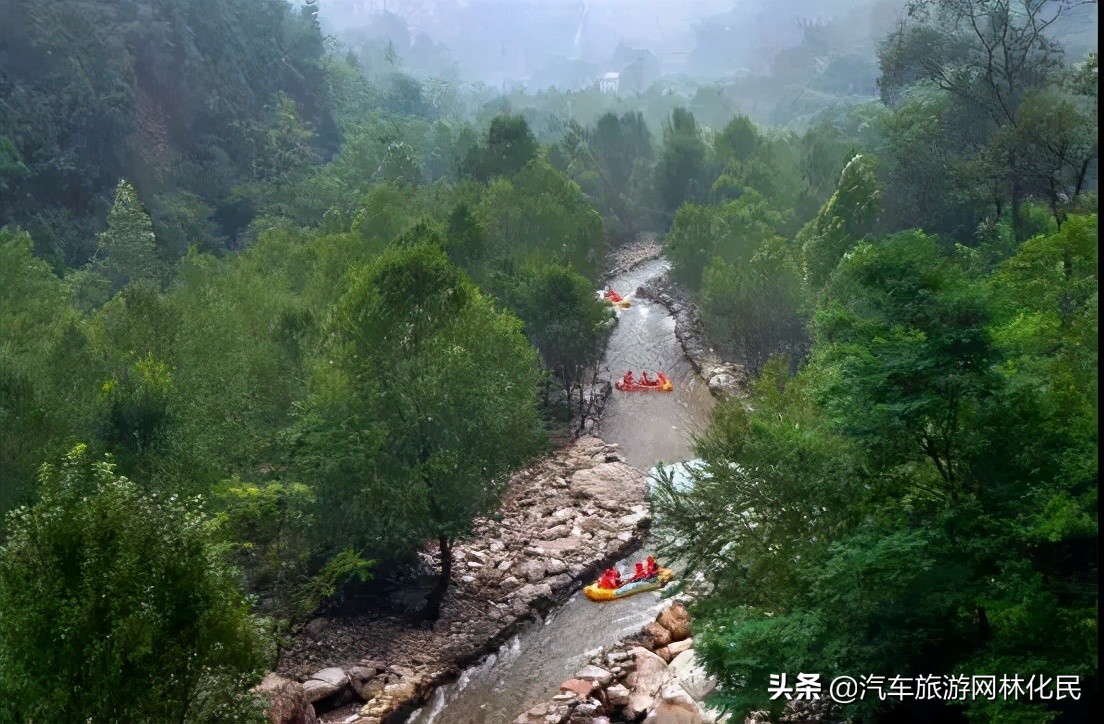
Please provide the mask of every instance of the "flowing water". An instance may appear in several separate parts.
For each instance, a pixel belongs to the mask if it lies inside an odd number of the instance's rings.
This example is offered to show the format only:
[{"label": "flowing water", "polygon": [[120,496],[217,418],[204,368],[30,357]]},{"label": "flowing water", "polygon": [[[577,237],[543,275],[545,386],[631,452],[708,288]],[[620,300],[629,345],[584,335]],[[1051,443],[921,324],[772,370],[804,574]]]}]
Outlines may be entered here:
[{"label": "flowing water", "polygon": [[[416,724],[497,724],[511,721],[529,707],[558,693],[558,686],[603,647],[611,645],[653,619],[663,605],[658,592],[641,594],[619,601],[594,605],[579,592],[548,616],[523,630],[493,655],[467,671],[453,684],[439,688],[429,702],[409,719]],[[618,312],[619,320],[608,345],[605,362],[611,377],[617,378],[630,368],[637,377],[642,370],[665,372],[675,384],[672,393],[614,391],[604,411],[599,436],[620,445],[627,463],[646,472],[660,462],[674,462],[692,458],[692,435],[705,429],[714,401],[706,386],[687,361],[674,334],[674,320],[663,307],[633,296],[637,287],[667,270],[667,261],[655,259],[612,279],[609,286],[632,302],[632,307]],[[650,552],[647,545],[631,558],[638,561]]]}]

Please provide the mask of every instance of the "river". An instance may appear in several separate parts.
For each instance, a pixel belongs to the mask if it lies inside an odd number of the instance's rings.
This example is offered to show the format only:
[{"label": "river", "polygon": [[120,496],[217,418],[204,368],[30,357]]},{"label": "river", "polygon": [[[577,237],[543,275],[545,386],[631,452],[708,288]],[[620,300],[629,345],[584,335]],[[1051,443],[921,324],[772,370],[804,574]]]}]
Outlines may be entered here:
[{"label": "river", "polygon": [[[494,654],[462,674],[456,682],[438,689],[424,707],[413,714],[409,721],[415,724],[505,724],[534,704],[558,694],[558,686],[603,647],[611,645],[653,619],[663,604],[658,593],[641,594],[616,602],[594,604],[577,592],[563,605],[519,633]],[[598,434],[607,441],[619,444],[628,464],[646,472],[661,462],[674,462],[692,458],[692,437],[706,426],[715,400],[688,362],[674,334],[674,319],[659,305],[631,296],[639,285],[663,273],[669,266],[663,258],[647,262],[610,280],[610,287],[631,300],[632,307],[619,311],[619,320],[607,347],[605,365],[614,379],[628,370],[667,373],[674,383],[673,393],[622,393],[615,390],[605,409]],[[632,559],[639,560],[650,552],[648,545]]]}]

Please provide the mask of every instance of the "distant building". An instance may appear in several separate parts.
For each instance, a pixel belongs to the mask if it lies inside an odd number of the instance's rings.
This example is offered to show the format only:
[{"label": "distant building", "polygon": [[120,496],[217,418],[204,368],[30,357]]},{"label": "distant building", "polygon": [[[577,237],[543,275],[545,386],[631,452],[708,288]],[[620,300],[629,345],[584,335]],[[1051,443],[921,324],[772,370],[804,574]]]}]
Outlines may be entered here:
[{"label": "distant building", "polygon": [[620,74],[616,72],[608,72],[598,78],[597,82],[599,90],[604,93],[615,93],[619,90],[620,80]]}]

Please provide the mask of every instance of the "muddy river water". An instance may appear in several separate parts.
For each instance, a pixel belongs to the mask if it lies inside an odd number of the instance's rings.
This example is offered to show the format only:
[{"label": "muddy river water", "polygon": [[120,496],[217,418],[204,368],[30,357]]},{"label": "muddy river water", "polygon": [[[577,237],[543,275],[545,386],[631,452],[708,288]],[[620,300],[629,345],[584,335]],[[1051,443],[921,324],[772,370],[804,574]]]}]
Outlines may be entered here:
[{"label": "muddy river water", "polygon": [[[641,594],[619,601],[594,605],[579,592],[541,621],[535,622],[482,662],[464,673],[455,683],[439,688],[423,708],[413,714],[409,721],[418,724],[497,724],[509,722],[532,705],[559,693],[557,688],[601,648],[613,644],[652,620],[663,604],[658,593]],[[625,394],[615,390],[605,409],[598,435],[620,445],[627,463],[645,472],[660,462],[675,462],[692,458],[692,436],[704,429],[715,401],[686,359],[674,334],[674,320],[663,307],[635,297],[636,287],[666,271],[667,261],[660,259],[645,263],[609,281],[611,288],[631,301],[632,307],[621,310],[607,349],[605,364],[611,378],[620,377],[627,370],[667,373],[675,385],[671,393],[642,392]],[[632,558],[637,561],[651,551],[647,546]]]}]

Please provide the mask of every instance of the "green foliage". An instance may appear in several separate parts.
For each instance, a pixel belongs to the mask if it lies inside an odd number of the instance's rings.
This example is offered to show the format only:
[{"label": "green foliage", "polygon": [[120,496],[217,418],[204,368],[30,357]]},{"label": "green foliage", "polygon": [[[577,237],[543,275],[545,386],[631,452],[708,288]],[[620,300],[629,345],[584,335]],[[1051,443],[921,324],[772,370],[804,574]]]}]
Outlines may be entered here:
[{"label": "green foliage", "polygon": [[783,222],[782,217],[763,196],[751,189],[744,189],[738,198],[718,206],[687,204],[680,208],[665,241],[665,250],[672,263],[672,277],[693,291],[701,288],[705,267],[717,256],[732,264],[742,266],[748,264],[760,245],[773,238]]},{"label": "green foliage", "polygon": [[708,149],[701,137],[699,129],[692,113],[683,108],[675,108],[663,130],[663,143],[655,170],[655,187],[661,209],[669,218],[685,202],[691,202],[703,199],[711,184],[708,174]]},{"label": "green foliage", "polygon": [[168,422],[168,405],[172,395],[172,374],[165,363],[148,354],[124,370],[120,379],[110,379],[103,384],[102,395],[106,415],[101,436],[114,450],[128,457],[140,456],[159,441]]},{"label": "green foliage", "polygon": [[263,674],[264,651],[258,627],[214,538],[211,523],[193,502],[142,492],[136,484],[115,474],[111,463],[97,459],[82,445],[75,447],[59,464],[42,467],[39,503],[10,512],[6,521],[7,538],[0,552],[0,663],[3,715],[21,721],[127,720],[264,721],[259,704],[246,692]]},{"label": "green foliage", "polygon": [[481,181],[487,181],[498,176],[513,176],[537,156],[538,144],[522,115],[504,115],[496,117],[491,121],[484,140],[479,146],[471,148],[465,157],[463,166],[466,173]]},{"label": "green foliage", "polygon": [[[234,182],[290,172],[294,164],[332,148],[337,140],[323,67],[322,35],[316,18],[283,1],[213,0],[199,4],[175,0],[122,4],[106,0],[82,0],[78,6],[56,0],[15,0],[0,31],[0,43],[5,49],[0,71],[8,80],[0,113],[0,133],[14,148],[28,173],[0,172],[0,223],[30,224],[38,215],[65,209],[76,226],[102,216],[120,176],[133,180],[143,198],[152,199],[164,190],[191,192],[213,206],[224,199]],[[67,262],[75,266],[88,260],[87,251],[74,250]]]},{"label": "green foliage", "polygon": [[604,260],[605,243],[601,216],[577,185],[542,159],[535,159],[510,180],[502,178],[492,182],[483,196],[477,216],[487,231],[489,256],[505,268],[552,262],[566,264],[588,279],[596,280]]},{"label": "green foliage", "polygon": [[352,578],[367,580],[372,562],[365,560],[351,550],[341,551],[315,573],[313,557],[315,496],[309,487],[298,483],[271,483],[256,485],[235,478],[224,482],[215,489],[221,504],[218,522],[237,552],[238,561],[246,580],[246,588],[260,595],[259,610],[270,618],[270,629],[275,652],[274,666],[279,666],[285,648],[299,628],[325,601],[332,597],[343,582]]},{"label": "green foliage", "polygon": [[13,142],[6,136],[0,136],[0,190],[4,190],[10,180],[16,180],[25,176],[30,173]]},{"label": "green foliage", "polygon": [[[766,364],[749,401],[732,400],[717,407],[710,429],[697,445],[704,462],[685,483],[664,472],[653,493],[657,528],[667,552],[704,575],[714,589],[696,605],[696,642],[705,664],[725,685],[717,701],[741,711],[778,705],[766,699],[770,673],[814,670],[827,677],[861,671],[903,675],[1016,671],[1020,676],[1074,674],[1091,690],[1097,677],[1095,547],[1097,529],[1096,216],[1070,217],[1061,230],[1034,237],[994,268],[962,248],[951,250],[917,230],[861,243],[842,259],[815,305],[812,358],[794,377],[780,360]],[[964,702],[967,718],[977,722],[1057,720],[1063,704],[1007,700]],[[901,718],[923,714],[918,706],[867,699],[848,707],[851,716]]]},{"label": "green foliage", "polygon": [[601,116],[592,128],[585,128],[572,120],[560,141],[548,151],[550,162],[578,183],[594,201],[613,232],[623,237],[631,237],[649,222],[650,188],[651,163],[654,155],[650,133],[641,113],[624,113],[619,117],[611,112]]},{"label": "green foliage", "polygon": [[805,295],[800,266],[791,247],[778,236],[764,241],[751,259],[743,264],[730,263],[717,256],[705,270],[702,283],[701,304],[703,318],[709,338],[724,346],[727,356],[739,360],[752,372],[758,373],[771,356],[784,353],[796,359],[802,355],[806,342],[804,310]]},{"label": "green foliage", "polygon": [[813,288],[821,288],[843,256],[873,230],[880,208],[881,193],[875,173],[873,160],[869,156],[857,155],[844,168],[835,191],[815,218],[804,227],[797,237],[805,255],[805,272],[807,281]]},{"label": "green foliage", "polygon": [[102,379],[95,379],[99,368],[91,354],[81,319],[71,305],[68,290],[43,261],[33,256],[29,235],[0,228],[0,431],[0,511],[5,511],[28,498],[33,488],[32,482],[40,462],[64,453],[71,435],[90,435],[97,409],[97,396]]},{"label": "green foliage", "polygon": [[527,344],[517,319],[494,309],[487,298],[431,244],[389,250],[370,266],[357,273],[335,311],[330,329],[329,363],[320,369],[296,438],[303,447],[297,465],[314,479],[322,509],[329,511],[330,523],[321,535],[335,548],[352,547],[375,556],[395,557],[413,549],[427,538],[452,538],[467,532],[474,518],[495,506],[508,472],[535,450],[537,373],[535,353]]},{"label": "green foliage", "polygon": [[541,355],[547,368],[561,380],[568,391],[583,379],[586,369],[596,364],[602,357],[613,326],[613,313],[608,304],[597,299],[588,280],[564,266],[548,265],[531,270],[521,278],[510,305],[525,324],[526,336]]},{"label": "green foliage", "polygon": [[131,282],[146,282],[159,283],[164,274],[164,265],[159,255],[151,218],[138,198],[133,185],[122,179],[116,189],[115,202],[107,217],[107,230],[97,237],[97,250],[92,269],[108,279],[112,294]]}]

